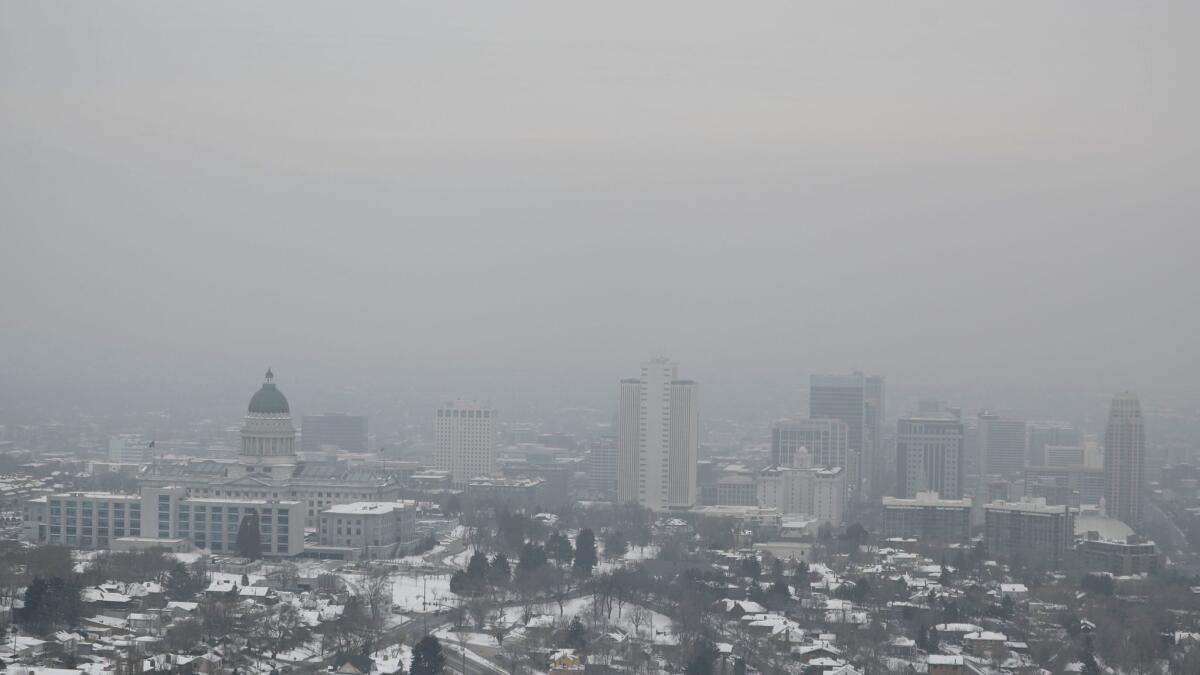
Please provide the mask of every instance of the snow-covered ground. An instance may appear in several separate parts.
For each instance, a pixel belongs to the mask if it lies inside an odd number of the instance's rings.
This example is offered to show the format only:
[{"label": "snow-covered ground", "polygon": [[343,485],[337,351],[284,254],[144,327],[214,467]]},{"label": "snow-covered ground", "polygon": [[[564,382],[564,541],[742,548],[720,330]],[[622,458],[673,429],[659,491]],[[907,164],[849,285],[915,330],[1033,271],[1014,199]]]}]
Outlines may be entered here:
[{"label": "snow-covered ground", "polygon": [[455,631],[451,628],[445,627],[434,632],[434,635],[443,642],[451,642],[458,645],[462,641],[467,645],[479,647],[485,647],[493,649],[499,649],[500,645],[496,638],[489,634],[485,633],[470,631],[460,633]]},{"label": "snow-covered ground", "polygon": [[372,675],[386,674],[395,672],[402,664],[406,673],[411,666],[412,656],[411,648],[406,645],[388,647],[370,655],[374,660],[374,666],[372,670]]},{"label": "snow-covered ground", "polygon": [[442,561],[444,565],[458,569],[465,570],[469,562],[475,551],[473,548],[468,548],[458,553],[444,557]]},{"label": "snow-covered ground", "polygon": [[435,608],[443,605],[456,606],[458,597],[450,592],[449,587],[450,576],[445,574],[432,575],[410,576],[401,575],[394,578],[393,587],[393,603],[406,612],[419,612],[425,609],[431,611]]},{"label": "snow-covered ground", "polygon": [[[618,617],[618,610],[615,603],[609,616],[601,615],[597,621],[593,618],[593,595],[569,600],[564,604],[562,616],[568,621],[577,615],[583,623],[598,629],[618,628],[632,635],[635,634],[632,618],[634,603],[625,603]],[[642,622],[636,632],[636,636],[642,639],[653,639],[655,644],[671,645],[678,644],[678,639],[673,630],[673,623],[668,617],[648,609],[646,620]],[[504,619],[509,622],[520,623],[523,611],[520,606],[505,608]],[[551,605],[549,613],[557,617],[558,613],[557,605]]]},{"label": "snow-covered ground", "polygon": [[613,560],[606,557],[603,552],[603,546],[597,541],[600,556],[600,560],[595,570],[597,574],[609,573],[621,567],[628,567],[644,560],[651,559],[657,556],[658,546],[651,545],[644,547],[630,546],[629,550],[619,559]]}]

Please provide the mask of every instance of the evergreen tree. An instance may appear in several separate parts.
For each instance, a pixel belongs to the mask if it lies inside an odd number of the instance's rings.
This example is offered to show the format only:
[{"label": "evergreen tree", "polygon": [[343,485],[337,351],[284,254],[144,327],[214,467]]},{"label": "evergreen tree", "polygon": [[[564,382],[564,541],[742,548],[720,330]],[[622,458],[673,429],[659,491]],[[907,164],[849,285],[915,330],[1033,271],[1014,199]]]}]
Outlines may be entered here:
[{"label": "evergreen tree", "polygon": [[581,652],[586,651],[587,645],[587,638],[586,629],[583,625],[578,616],[575,616],[569,625],[566,633],[565,642],[566,646]]},{"label": "evergreen tree", "polygon": [[469,561],[466,572],[467,582],[472,585],[480,586],[485,582],[488,570],[490,566],[487,557],[483,552],[476,550]]},{"label": "evergreen tree", "polygon": [[443,671],[445,664],[445,658],[439,640],[431,635],[427,635],[419,641],[413,649],[411,666],[409,671],[409,675],[440,675]]},{"label": "evergreen tree", "polygon": [[590,576],[598,561],[596,549],[594,532],[590,529],[584,529],[577,535],[575,546],[574,569],[580,576]]},{"label": "evergreen tree", "polygon": [[82,594],[83,588],[78,578],[73,576],[64,584],[61,602],[62,609],[61,613],[64,624],[69,628],[78,627],[81,616],[82,606]]},{"label": "evergreen tree", "polygon": [[762,571],[760,561],[754,556],[746,556],[740,559],[739,564],[740,575],[756,580],[761,576]]},{"label": "evergreen tree", "polygon": [[793,574],[793,583],[797,588],[797,594],[805,592],[810,588],[810,583],[808,578],[809,570],[807,563],[801,561],[796,564]]},{"label": "evergreen tree", "polygon": [[611,560],[622,558],[629,550],[628,541],[623,532],[616,530],[609,530],[606,534],[604,539],[605,547],[605,557]]},{"label": "evergreen tree", "polygon": [[775,577],[769,592],[771,595],[784,600],[790,599],[791,595],[789,587],[784,576],[781,574]]},{"label": "evergreen tree", "polygon": [[498,585],[503,586],[508,584],[511,579],[511,567],[508,559],[506,555],[502,553],[497,553],[493,558],[490,564],[488,572],[488,580],[491,585]]},{"label": "evergreen tree", "polygon": [[241,557],[257,560],[262,558],[262,547],[259,520],[257,513],[251,512],[243,517],[239,525],[236,541],[236,545],[238,552]]},{"label": "evergreen tree", "polygon": [[516,569],[516,575],[519,580],[524,580],[532,578],[545,568],[547,564],[547,557],[545,549],[543,547],[532,542],[527,542],[522,549]]},{"label": "evergreen tree", "polygon": [[182,562],[176,562],[169,571],[164,586],[167,597],[171,600],[179,601],[190,600],[194,594],[194,584],[191,573]]},{"label": "evergreen tree", "polygon": [[560,565],[570,565],[574,557],[574,550],[569,538],[565,535],[555,530],[547,540],[546,549],[550,558]]},{"label": "evergreen tree", "polygon": [[715,645],[707,639],[699,639],[693,647],[692,654],[685,668],[685,675],[714,675],[716,662],[719,654]]},{"label": "evergreen tree", "polygon": [[50,610],[49,605],[50,601],[46,579],[35,577],[25,590],[23,615],[24,621],[31,631],[37,633],[44,633],[48,622],[47,617]]}]

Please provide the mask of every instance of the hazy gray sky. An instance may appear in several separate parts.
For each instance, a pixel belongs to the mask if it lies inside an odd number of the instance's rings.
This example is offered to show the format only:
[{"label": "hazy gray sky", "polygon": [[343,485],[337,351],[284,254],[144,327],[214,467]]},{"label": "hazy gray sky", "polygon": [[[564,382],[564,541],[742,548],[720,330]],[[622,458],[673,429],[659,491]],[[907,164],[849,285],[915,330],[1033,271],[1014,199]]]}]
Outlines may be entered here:
[{"label": "hazy gray sky", "polygon": [[893,383],[1180,390],[1200,379],[1197,246],[1200,242],[1197,2],[613,3],[60,3],[0,1],[0,374],[11,397],[24,385],[151,379],[242,382],[270,363],[282,379],[348,386],[364,378],[409,382],[423,395],[492,393],[507,378],[531,389],[610,391],[648,355],[667,353],[697,380],[746,384],[762,374],[861,369],[887,374]]}]

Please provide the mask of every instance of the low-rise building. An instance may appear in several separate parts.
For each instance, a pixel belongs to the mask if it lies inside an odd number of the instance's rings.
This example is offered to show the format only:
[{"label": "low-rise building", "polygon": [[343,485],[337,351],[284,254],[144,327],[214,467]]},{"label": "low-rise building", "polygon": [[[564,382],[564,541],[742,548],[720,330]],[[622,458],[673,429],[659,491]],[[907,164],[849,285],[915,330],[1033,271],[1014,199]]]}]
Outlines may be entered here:
[{"label": "low-rise building", "polygon": [[486,505],[501,505],[511,509],[532,509],[541,505],[542,490],[546,480],[541,478],[477,478],[467,482],[463,500],[465,509],[474,509]]},{"label": "low-rise building", "polygon": [[416,506],[414,502],[400,501],[396,502],[362,502],[334,505],[322,512],[320,520],[319,540],[322,547],[339,547],[358,550],[364,558],[391,558],[404,556],[421,539],[416,526]]},{"label": "low-rise building", "polygon": [[985,506],[985,542],[989,554],[998,560],[1017,565],[1037,565],[1052,569],[1060,567],[1073,542],[1074,532],[1074,514],[1070,506],[1049,506],[1044,499],[1027,499],[1017,502],[996,501]]},{"label": "low-rise building", "polygon": [[1087,538],[1078,541],[1076,548],[1079,561],[1084,568],[1092,571],[1107,572],[1120,576],[1139,574],[1150,574],[1160,571],[1164,565],[1164,555],[1153,542],[1132,535],[1125,541],[1103,539],[1097,532],[1091,532]]},{"label": "low-rise building", "polygon": [[915,538],[924,543],[936,543],[943,544],[964,542],[970,539],[970,514],[972,505],[970,499],[940,499],[937,492],[918,492],[912,500],[883,496],[883,538]]},{"label": "low-rise building", "polygon": [[[243,518],[257,517],[263,555],[269,556],[292,556],[303,552],[303,514],[301,502],[268,500],[220,498],[188,498],[183,487],[144,488],[141,495],[94,492],[77,492],[56,494],[28,503],[24,531],[29,541],[86,549],[120,548],[124,549],[153,547],[150,540],[161,540],[163,549],[178,550],[185,548],[178,540],[186,539],[198,548],[220,553],[237,551],[237,534]],[[115,544],[119,538],[127,540],[119,545]]]}]

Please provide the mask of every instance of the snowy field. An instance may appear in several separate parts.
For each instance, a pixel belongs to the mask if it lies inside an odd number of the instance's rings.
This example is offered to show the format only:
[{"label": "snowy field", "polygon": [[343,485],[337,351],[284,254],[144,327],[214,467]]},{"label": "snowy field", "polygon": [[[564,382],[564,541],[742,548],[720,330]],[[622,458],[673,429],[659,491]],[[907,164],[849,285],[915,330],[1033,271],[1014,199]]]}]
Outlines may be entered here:
[{"label": "snowy field", "polygon": [[[671,645],[679,644],[677,637],[674,633],[672,621],[666,616],[650,610],[645,620],[636,632],[631,618],[634,605],[630,603],[624,603],[619,616],[615,602],[609,616],[602,615],[597,622],[593,618],[593,595],[569,600],[564,604],[562,616],[564,623],[577,615],[583,623],[599,630],[610,628],[617,628],[642,639],[650,639],[653,634],[654,644]],[[522,618],[522,607],[508,607],[504,611],[505,621],[519,623]],[[558,606],[553,603],[542,607],[551,610],[546,613],[558,617]]]},{"label": "snowy field", "polygon": [[432,611],[441,605],[456,606],[458,597],[449,591],[449,575],[443,574],[437,575],[409,576],[399,576],[394,578],[393,587],[393,604],[400,607],[403,612],[420,612],[424,608]]}]

